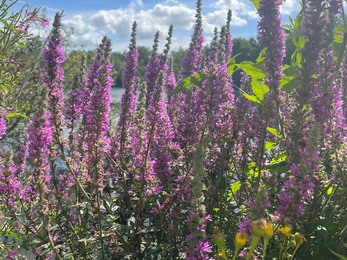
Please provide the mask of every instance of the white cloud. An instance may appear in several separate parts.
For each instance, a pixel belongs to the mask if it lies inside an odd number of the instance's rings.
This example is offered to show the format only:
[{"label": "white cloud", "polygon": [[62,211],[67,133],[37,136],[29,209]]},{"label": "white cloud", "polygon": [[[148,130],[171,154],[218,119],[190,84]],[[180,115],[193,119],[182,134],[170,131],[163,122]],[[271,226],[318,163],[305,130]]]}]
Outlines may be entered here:
[{"label": "white cloud", "polygon": [[[183,0],[163,0],[150,8],[146,8],[142,0],[131,0],[129,5],[121,8],[108,10],[100,10],[92,13],[81,15],[76,15],[64,21],[65,26],[73,26],[76,34],[72,37],[76,42],[94,46],[99,43],[104,33],[108,34],[111,38],[115,37],[119,40],[130,39],[132,25],[135,20],[138,24],[137,33],[137,37],[140,44],[152,42],[155,32],[159,31],[161,36],[160,45],[164,44],[168,29],[170,25],[174,25],[174,35],[178,40],[178,46],[188,46],[191,32],[196,20],[195,15],[196,11],[194,5],[189,6],[183,4]],[[227,13],[227,9],[233,9],[233,14],[231,24],[232,27],[241,27],[247,25],[247,19],[258,17],[255,8],[250,4],[246,4],[246,0],[218,0],[217,2],[206,7],[203,6],[203,27],[206,39],[207,41],[213,32],[215,27],[219,28],[226,23]],[[173,39],[172,49],[175,49],[175,40]],[[290,2],[294,0],[286,0]]]},{"label": "white cloud", "polygon": [[[210,6],[212,7],[219,10],[226,10],[231,9],[233,12],[233,16],[237,13],[240,15],[247,16],[250,18],[255,19],[253,18],[258,18],[257,12],[254,6],[247,0],[218,0],[218,2]],[[238,18],[237,16],[233,18]]]},{"label": "white cloud", "polygon": [[86,23],[81,15],[74,15],[72,19],[65,19],[64,18],[63,23],[66,28],[74,27],[74,35],[72,35],[72,41],[77,44],[79,45],[83,44],[95,46],[96,45],[101,41],[103,35],[96,31],[96,27]]},{"label": "white cloud", "polygon": [[95,14],[91,16],[91,24],[96,27],[100,28],[104,28],[112,32],[116,37],[123,38],[129,37],[133,21],[137,21],[138,25],[138,30],[137,30],[139,38],[145,39],[152,38],[156,31],[159,31],[165,35],[170,25],[174,25],[175,27],[187,30],[192,28],[195,20],[194,16],[195,10],[189,8],[182,4],[171,6],[160,4],[156,4],[153,9],[141,10],[136,12],[133,8],[130,7],[122,9],[110,10],[106,11],[106,10],[99,11]]},{"label": "white cloud", "polygon": [[[204,17],[207,24],[204,27],[204,31],[208,33],[213,33],[215,26],[220,27],[226,24],[227,13],[224,8],[224,10],[217,10],[209,13],[205,16]],[[234,13],[231,23],[231,26],[243,26],[247,24],[246,20],[239,17]]]},{"label": "white cloud", "polygon": [[289,15],[300,10],[301,8],[299,1],[295,0],[286,0],[286,1],[281,7],[281,14],[284,15]]}]

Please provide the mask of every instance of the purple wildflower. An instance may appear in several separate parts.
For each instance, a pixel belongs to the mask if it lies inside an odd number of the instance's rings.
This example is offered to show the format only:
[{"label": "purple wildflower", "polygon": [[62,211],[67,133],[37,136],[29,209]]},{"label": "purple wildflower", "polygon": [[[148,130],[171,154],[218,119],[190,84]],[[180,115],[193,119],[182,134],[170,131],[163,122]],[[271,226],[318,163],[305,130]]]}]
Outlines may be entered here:
[{"label": "purple wildflower", "polygon": [[135,95],[136,72],[138,63],[138,52],[136,44],[136,32],[137,24],[135,21],[132,28],[132,33],[131,44],[129,47],[129,52],[126,54],[125,59],[126,60],[125,69],[123,73],[123,87],[125,90],[121,98],[121,111],[119,116],[119,120],[117,126],[117,133],[120,144],[119,148],[122,153],[128,141],[128,132],[131,124],[133,120],[133,116],[136,110]]},{"label": "purple wildflower", "polygon": [[63,117],[64,102],[63,81],[64,78],[63,71],[61,64],[65,61],[65,56],[63,52],[62,46],[63,38],[60,31],[61,30],[62,22],[61,23],[62,14],[57,11],[54,21],[53,25],[53,29],[51,33],[51,37],[47,41],[47,47],[43,51],[43,57],[45,61],[45,65],[42,70],[42,81],[44,85],[48,91],[48,108],[51,115],[51,122],[53,123],[54,127],[53,137],[55,141],[60,144],[65,143],[62,139]]},{"label": "purple wildflower", "polygon": [[[104,155],[110,148],[110,141],[108,133],[110,128],[110,118],[109,118],[111,98],[111,88],[113,81],[111,77],[111,72],[112,66],[109,61],[109,57],[111,50],[111,40],[105,36],[102,41],[98,49],[97,54],[93,62],[88,71],[88,75],[86,83],[86,89],[89,90],[89,101],[87,104],[85,115],[86,116],[84,130],[86,135],[85,138],[85,147],[88,152],[85,159],[87,163],[90,167],[97,167],[98,171],[102,171],[101,161]],[[102,181],[100,175],[98,181]]]},{"label": "purple wildflower", "polygon": [[266,50],[263,55],[266,61],[265,64],[265,72],[266,76],[265,83],[269,86],[270,90],[277,90],[279,87],[281,79],[283,72],[282,62],[285,55],[285,34],[284,30],[281,25],[282,19],[280,15],[280,7],[282,4],[282,0],[262,0],[260,3],[259,13],[260,17],[260,20],[258,24],[259,42]]},{"label": "purple wildflower", "polygon": [[169,148],[172,141],[173,135],[171,124],[169,117],[167,113],[166,102],[163,96],[164,86],[164,73],[162,70],[159,75],[159,78],[150,101],[150,104],[147,111],[147,121],[149,125],[148,134],[148,139],[151,143],[152,150],[151,153],[151,157],[155,158],[154,170],[158,177],[162,183],[166,183],[169,179],[171,175],[170,165],[171,159]]}]

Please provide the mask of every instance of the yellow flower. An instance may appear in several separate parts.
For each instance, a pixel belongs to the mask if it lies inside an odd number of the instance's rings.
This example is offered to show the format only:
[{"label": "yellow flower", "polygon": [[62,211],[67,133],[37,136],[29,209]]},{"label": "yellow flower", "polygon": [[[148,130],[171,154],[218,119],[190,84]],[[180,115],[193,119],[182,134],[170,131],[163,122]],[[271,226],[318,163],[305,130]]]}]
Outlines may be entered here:
[{"label": "yellow flower", "polygon": [[281,226],[278,228],[278,232],[280,232],[284,235],[288,237],[291,236],[291,229],[293,229],[289,226]]},{"label": "yellow flower", "polygon": [[267,239],[271,239],[272,235],[273,237],[274,231],[274,227],[272,223],[267,223],[267,224],[264,231],[264,237]]},{"label": "yellow flower", "polygon": [[267,226],[268,225],[266,220],[262,218],[262,219],[257,220],[252,222],[252,228],[253,236],[256,235],[254,236],[260,237],[264,236],[265,232],[265,230]]},{"label": "yellow flower", "polygon": [[235,246],[236,250],[239,250],[244,247],[247,241],[248,236],[244,233],[242,233],[238,232],[235,237]]}]

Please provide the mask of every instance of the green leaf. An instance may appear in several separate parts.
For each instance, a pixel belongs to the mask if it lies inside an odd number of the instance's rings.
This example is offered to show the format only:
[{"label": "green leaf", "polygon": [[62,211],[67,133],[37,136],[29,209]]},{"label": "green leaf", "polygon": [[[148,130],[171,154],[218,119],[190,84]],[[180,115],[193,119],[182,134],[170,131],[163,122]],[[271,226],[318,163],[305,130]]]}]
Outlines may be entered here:
[{"label": "green leaf", "polygon": [[228,74],[231,75],[237,70],[235,70],[236,64],[236,58],[242,54],[242,53],[243,52],[239,53],[230,58],[228,62]]},{"label": "green leaf", "polygon": [[262,64],[256,64],[252,62],[248,61],[245,61],[238,64],[237,63],[237,67],[238,67],[241,69],[253,79],[264,79],[265,77],[264,68]]},{"label": "green leaf", "polygon": [[[290,77],[286,77],[288,78],[284,79],[283,83],[286,83],[280,86],[281,90],[288,92],[292,92],[297,86],[298,88],[298,82],[296,81],[294,77],[291,80]],[[287,81],[284,80],[288,79],[287,80]]]},{"label": "green leaf", "polygon": [[22,42],[18,41],[17,44],[22,48],[26,48],[26,44]]},{"label": "green leaf", "polygon": [[195,86],[201,86],[203,81],[207,78],[209,74],[208,73],[204,73],[200,74],[199,73],[192,76],[188,77],[183,80],[171,93],[171,95],[177,94],[181,92],[189,89]]},{"label": "green leaf", "polygon": [[233,184],[231,186],[230,192],[229,192],[227,200],[229,201],[230,200],[234,197],[233,195],[239,190],[241,186],[241,183],[242,182],[238,181]]},{"label": "green leaf", "polygon": [[269,141],[265,142],[265,150],[267,151],[272,149],[278,144],[276,142],[272,142]]},{"label": "green leaf", "polygon": [[0,89],[4,92],[7,93],[8,91],[7,87],[3,85],[0,85]]},{"label": "green leaf", "polygon": [[5,118],[7,119],[12,118],[18,116],[25,118],[26,118],[26,115],[24,113],[12,112],[7,114],[6,114]]},{"label": "green leaf", "polygon": [[344,30],[344,25],[342,24],[335,26],[334,30],[335,32],[334,38],[334,42],[341,43],[343,42],[343,36],[345,29]]},{"label": "green leaf", "polygon": [[252,80],[251,84],[252,88],[252,91],[259,101],[262,101],[264,99],[264,95],[269,92],[269,88],[268,86],[264,84],[262,80]]},{"label": "green leaf", "polygon": [[347,260],[347,257],[333,251],[334,250],[329,249],[331,252],[332,253],[340,259],[345,260]]},{"label": "green leaf", "polygon": [[282,138],[281,133],[280,135],[280,131],[275,128],[269,127],[267,127],[267,131],[268,131],[276,136],[276,137],[281,138]]},{"label": "green leaf", "polygon": [[254,103],[260,104],[261,103],[256,96],[250,95],[246,93],[243,93],[243,96],[247,99],[253,102]]},{"label": "green leaf", "polygon": [[264,61],[265,61],[264,52],[265,54],[266,48],[264,48],[259,54],[256,60],[257,65],[258,64]]},{"label": "green leaf", "polygon": [[254,5],[254,6],[258,11],[260,7],[260,0],[250,0]]},{"label": "green leaf", "polygon": [[299,28],[295,30],[287,35],[286,39],[288,40],[290,39],[297,38],[301,37],[302,32],[302,28]]},{"label": "green leaf", "polygon": [[329,189],[327,191],[327,195],[331,195],[333,190],[333,187],[329,187]]}]

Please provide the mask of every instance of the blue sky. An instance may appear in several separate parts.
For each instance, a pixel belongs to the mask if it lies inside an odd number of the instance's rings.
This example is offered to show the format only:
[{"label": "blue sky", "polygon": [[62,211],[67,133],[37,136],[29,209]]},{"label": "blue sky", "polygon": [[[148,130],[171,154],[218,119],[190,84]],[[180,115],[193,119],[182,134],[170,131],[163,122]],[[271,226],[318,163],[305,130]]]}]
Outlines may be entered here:
[{"label": "blue sky", "polygon": [[[46,8],[46,13],[49,19],[52,20],[56,12],[63,10],[65,15],[62,21],[67,28],[74,27],[74,34],[72,38],[73,43],[77,45],[85,44],[87,49],[94,48],[101,40],[105,34],[113,40],[113,49],[117,51],[123,51],[129,43],[131,31],[131,27],[134,20],[138,21],[137,41],[138,45],[148,46],[152,46],[155,32],[160,30],[161,38],[161,49],[164,46],[168,28],[172,23],[174,26],[174,36],[172,42],[172,48],[187,47],[189,43],[190,37],[195,20],[195,12],[196,0],[83,0],[37,0],[33,2],[30,0],[19,0],[18,6],[27,3],[31,4],[36,3],[41,6]],[[213,31],[215,27],[219,28],[225,24],[228,9],[233,9],[233,18],[231,28],[231,32],[234,38],[241,37],[245,38],[256,37],[256,30],[258,18],[256,11],[252,4],[249,0],[203,0],[202,10],[203,16],[203,25],[206,42],[209,42],[213,37]],[[288,16],[295,16],[300,8],[299,1],[295,0],[287,0],[282,9],[284,21],[288,21]]]}]

